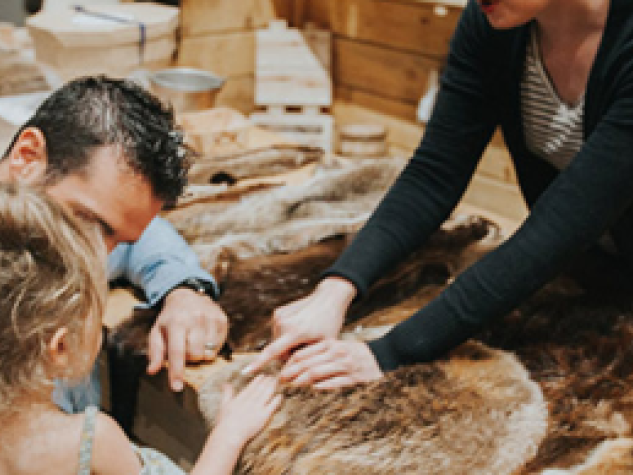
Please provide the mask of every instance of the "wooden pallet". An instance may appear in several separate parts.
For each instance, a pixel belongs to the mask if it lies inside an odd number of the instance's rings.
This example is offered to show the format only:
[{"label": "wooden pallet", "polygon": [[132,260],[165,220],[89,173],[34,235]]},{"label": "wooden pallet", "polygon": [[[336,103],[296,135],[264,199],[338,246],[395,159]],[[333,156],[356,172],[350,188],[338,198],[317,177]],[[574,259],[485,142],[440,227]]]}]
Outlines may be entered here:
[{"label": "wooden pallet", "polygon": [[301,106],[293,107],[271,106],[264,112],[257,112],[250,115],[251,122],[256,125],[272,132],[292,142],[321,148],[327,152],[331,152],[333,148],[333,138],[334,120],[332,115],[321,112],[320,107]]},{"label": "wooden pallet", "polygon": [[332,86],[329,74],[302,34],[300,30],[287,27],[285,20],[271,21],[269,28],[258,30],[256,34],[255,87],[255,104],[262,106],[300,106],[330,107],[332,103]]}]

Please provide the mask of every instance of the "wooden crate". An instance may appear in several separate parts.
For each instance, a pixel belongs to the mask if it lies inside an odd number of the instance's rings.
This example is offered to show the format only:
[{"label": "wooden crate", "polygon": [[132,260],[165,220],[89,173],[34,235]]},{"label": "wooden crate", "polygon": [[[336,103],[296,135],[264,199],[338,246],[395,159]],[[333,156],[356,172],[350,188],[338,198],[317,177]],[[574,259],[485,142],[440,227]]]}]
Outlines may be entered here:
[{"label": "wooden crate", "polygon": [[[176,46],[176,31],[178,24],[178,9],[161,5],[145,3],[91,5],[86,11],[78,12],[63,9],[45,10],[28,18],[27,25],[34,44],[37,61],[51,67],[65,80],[87,75],[106,74],[113,76],[126,76],[139,67],[150,69],[169,66],[172,62]],[[144,42],[141,42],[140,21],[144,26]]]},{"label": "wooden crate", "polygon": [[450,2],[443,1],[429,2],[382,0],[338,0],[331,3],[331,29],[338,36],[419,54],[433,56],[440,58],[447,54],[449,43],[465,2]]},{"label": "wooden crate", "polygon": [[238,30],[250,30],[267,26],[269,22],[277,16],[277,9],[274,0],[181,0],[181,16],[180,20],[182,36],[186,37]]},{"label": "wooden crate", "polygon": [[237,31],[182,38],[177,61],[179,66],[197,68],[212,72],[217,75],[227,77],[241,76],[254,74],[255,66],[255,33],[251,30]]}]

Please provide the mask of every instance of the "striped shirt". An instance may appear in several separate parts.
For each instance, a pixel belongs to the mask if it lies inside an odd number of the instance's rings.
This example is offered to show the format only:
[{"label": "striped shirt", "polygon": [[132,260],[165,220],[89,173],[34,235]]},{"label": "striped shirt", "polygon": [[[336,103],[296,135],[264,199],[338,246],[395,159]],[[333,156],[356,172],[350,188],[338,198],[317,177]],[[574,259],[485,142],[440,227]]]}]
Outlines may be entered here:
[{"label": "striped shirt", "polygon": [[[560,170],[566,167],[580,149],[583,143],[583,132],[584,96],[580,99],[576,105],[568,105],[560,99],[544,67],[540,53],[536,27],[532,27],[530,40],[528,45],[525,70],[521,86],[522,113],[527,147],[531,152],[549,162]],[[610,235],[607,231],[599,240],[599,245],[608,252],[615,253],[616,248]]]},{"label": "striped shirt", "polygon": [[538,42],[536,27],[532,27],[530,39],[527,50],[526,64],[521,86],[521,104],[524,127],[524,131],[527,147],[531,152],[549,162],[560,170],[566,166],[580,149],[583,143],[583,132],[584,96],[574,105],[568,105],[560,99],[543,65]]}]

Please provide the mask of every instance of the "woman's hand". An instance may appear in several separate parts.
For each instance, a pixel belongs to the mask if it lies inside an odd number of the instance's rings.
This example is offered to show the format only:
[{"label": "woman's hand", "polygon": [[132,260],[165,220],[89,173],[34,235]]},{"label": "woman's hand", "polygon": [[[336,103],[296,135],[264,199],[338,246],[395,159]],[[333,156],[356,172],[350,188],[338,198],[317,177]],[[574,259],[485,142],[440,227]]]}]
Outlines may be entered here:
[{"label": "woman's hand", "polygon": [[323,280],[309,296],[286,305],[275,310],[273,317],[273,333],[274,339],[254,360],[243,372],[248,373],[256,372],[272,360],[287,358],[291,352],[301,346],[319,341],[326,338],[333,338],[337,337],[342,327],[345,314],[349,305],[356,294],[356,288],[348,281],[337,277],[330,277]]},{"label": "woman's hand", "polygon": [[332,389],[349,386],[380,379],[383,375],[373,354],[365,343],[356,341],[345,341],[333,339],[326,339],[296,351],[285,365],[280,375],[280,379],[298,385],[312,385],[317,389]]},{"label": "woman's hand", "polygon": [[219,412],[218,421],[214,430],[214,434],[220,434],[227,443],[240,448],[262,430],[279,406],[282,399],[281,395],[275,393],[277,384],[275,378],[259,375],[240,392],[234,396],[232,386],[227,384],[224,389],[223,398]]}]

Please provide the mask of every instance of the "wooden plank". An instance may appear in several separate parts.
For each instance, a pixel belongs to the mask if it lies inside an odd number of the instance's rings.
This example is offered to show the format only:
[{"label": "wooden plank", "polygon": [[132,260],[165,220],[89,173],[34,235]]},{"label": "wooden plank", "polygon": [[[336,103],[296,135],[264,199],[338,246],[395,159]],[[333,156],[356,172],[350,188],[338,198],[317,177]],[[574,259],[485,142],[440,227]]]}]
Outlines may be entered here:
[{"label": "wooden plank", "polygon": [[294,0],[273,0],[273,6],[275,13],[276,18],[281,19],[287,20],[289,25],[296,26],[292,24],[293,13],[294,7]]},{"label": "wooden plank", "polygon": [[396,100],[386,97],[336,83],[334,91],[335,101],[338,100],[358,105],[393,117],[411,122],[416,122],[417,102]]},{"label": "wooden plank", "polygon": [[387,131],[387,141],[389,145],[397,145],[402,149],[411,151],[406,155],[409,155],[418,145],[421,139],[424,128],[421,124],[404,120],[363,107],[356,104],[340,100],[336,100],[333,106],[333,113],[336,123],[340,125],[345,124],[363,123],[370,124],[380,124],[386,127]]},{"label": "wooden plank", "polygon": [[250,115],[250,119],[252,123],[286,139],[291,142],[309,146],[318,147],[328,152],[332,151],[333,145],[333,133],[334,127],[333,118],[330,114],[314,113],[295,113],[277,112],[273,111],[271,112],[258,112]]},{"label": "wooden plank", "polygon": [[527,208],[517,185],[500,182],[499,180],[476,174],[470,184],[463,198],[463,201],[475,206],[492,212],[511,220],[518,222],[522,222],[525,218],[527,214]]},{"label": "wooden plank", "polygon": [[179,66],[197,68],[212,72],[217,75],[226,77],[241,76],[255,73],[255,35],[253,31],[244,30],[225,33],[211,34],[200,36],[182,38],[177,62]]},{"label": "wooden plank", "polygon": [[309,0],[305,6],[304,21],[306,22],[310,22],[322,28],[329,29],[331,30],[332,24],[332,12],[333,10],[332,5],[339,1],[337,0]]},{"label": "wooden plank", "polygon": [[417,102],[427,90],[430,72],[434,70],[438,71],[441,66],[441,60],[430,57],[396,50],[390,48],[356,41],[343,38],[334,38],[334,84],[350,87],[386,98],[407,102]]},{"label": "wooden plank", "polygon": [[246,75],[229,77],[216,99],[215,105],[220,106],[233,108],[245,114],[249,114],[255,109],[254,94],[255,96],[254,74],[248,74]]},{"label": "wooden plank", "polygon": [[[397,107],[406,107],[395,101],[389,101],[379,96],[364,93],[361,97],[361,91],[353,90],[350,96],[347,92],[343,92],[343,97],[339,98],[334,102],[333,111],[337,124],[362,123],[377,123],[386,126],[388,130],[387,142],[390,146],[409,151],[407,155],[415,150],[419,144],[424,131],[424,125],[414,120],[403,119],[392,113]],[[507,154],[501,133],[497,132],[493,137],[490,146],[496,147],[491,153],[499,153],[499,161],[503,162]],[[509,168],[503,175],[507,173],[514,173]],[[337,88],[337,91],[345,91],[345,88]],[[507,181],[514,182],[510,177]]]},{"label": "wooden plank", "polygon": [[306,42],[325,70],[329,72],[331,71],[332,56],[332,33],[327,30],[319,28],[313,23],[307,23],[303,28],[302,33]]},{"label": "wooden plank", "polygon": [[450,40],[462,10],[462,6],[456,6],[442,2],[423,2],[380,0],[338,0],[331,3],[331,28],[334,33],[343,37],[360,40],[415,53],[430,55],[440,58],[446,56]]},{"label": "wooden plank", "polygon": [[236,30],[253,29],[267,26],[269,21],[277,16],[277,2],[270,0],[181,0],[180,11],[181,11],[180,20],[182,35],[185,39],[192,36]]},{"label": "wooden plank", "polygon": [[514,184],[518,183],[514,166],[510,158],[508,151],[502,143],[501,134],[495,136],[496,140],[488,146],[478,167],[476,172],[478,175],[485,176],[503,183]]},{"label": "wooden plank", "polygon": [[255,103],[259,105],[291,105],[330,106],[332,101],[332,87],[329,75],[317,57],[308,45],[300,30],[293,28],[287,28],[285,22],[279,21],[272,23],[270,28],[256,31]]}]

